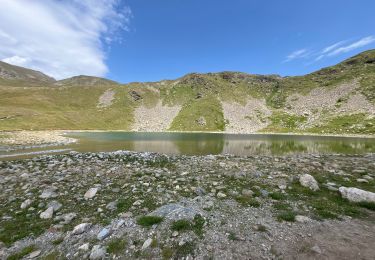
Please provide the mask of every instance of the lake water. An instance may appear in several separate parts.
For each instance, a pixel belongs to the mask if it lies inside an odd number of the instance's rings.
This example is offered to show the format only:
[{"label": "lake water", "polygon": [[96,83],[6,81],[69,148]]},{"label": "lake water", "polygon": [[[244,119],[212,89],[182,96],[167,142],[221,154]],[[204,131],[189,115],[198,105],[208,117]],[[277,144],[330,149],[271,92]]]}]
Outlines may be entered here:
[{"label": "lake water", "polygon": [[69,137],[77,138],[78,142],[73,144],[57,146],[35,147],[24,149],[10,150],[0,149],[0,159],[10,159],[31,157],[37,155],[43,154],[66,153],[70,151],[85,152],[95,152],[125,150],[144,152],[155,152],[169,154],[202,155],[213,154],[254,155],[274,155],[297,154],[307,153],[314,154],[331,153],[352,154],[375,153],[375,138],[330,137],[322,136],[269,135],[263,134],[241,135],[213,133],[140,133],[118,132],[75,132],[66,134]]}]

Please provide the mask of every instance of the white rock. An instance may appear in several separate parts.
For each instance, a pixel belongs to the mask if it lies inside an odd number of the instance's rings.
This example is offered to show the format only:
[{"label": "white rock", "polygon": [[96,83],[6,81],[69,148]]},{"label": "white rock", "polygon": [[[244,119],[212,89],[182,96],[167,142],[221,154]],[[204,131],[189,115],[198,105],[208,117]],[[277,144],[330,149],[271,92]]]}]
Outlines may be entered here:
[{"label": "white rock", "polygon": [[33,201],[29,199],[25,200],[21,205],[21,209],[23,209],[27,208],[31,205]]},{"label": "white rock", "polygon": [[301,215],[297,215],[295,218],[295,221],[300,223],[304,223],[312,221],[311,220],[309,217]]},{"label": "white rock", "polygon": [[143,244],[142,246],[142,250],[143,250],[147,248],[151,245],[152,241],[152,238],[148,238]]},{"label": "white rock", "polygon": [[363,190],[357,188],[349,187],[350,188],[344,187],[340,187],[339,189],[339,193],[340,191],[342,197],[347,199],[352,202],[374,202],[375,204],[375,193]]},{"label": "white rock", "polygon": [[84,198],[86,199],[90,199],[94,197],[95,197],[96,194],[98,190],[98,188],[91,188],[85,193]]},{"label": "white rock", "polygon": [[73,231],[72,232],[73,235],[77,235],[81,234],[85,232],[91,227],[91,223],[82,223],[74,227]]},{"label": "white rock", "polygon": [[106,254],[106,248],[100,245],[94,245],[92,249],[89,258],[91,260],[95,260],[104,259]]},{"label": "white rock", "polygon": [[31,252],[28,256],[28,259],[32,259],[37,257],[42,253],[40,252],[42,251],[39,250]]},{"label": "white rock", "polygon": [[317,181],[316,181],[314,177],[308,174],[302,174],[304,175],[300,176],[299,181],[301,185],[310,189],[311,190],[315,191],[319,190],[319,186]]},{"label": "white rock", "polygon": [[82,251],[88,251],[89,249],[89,243],[84,243],[86,244],[81,245],[78,249]]},{"label": "white rock", "polygon": [[54,208],[53,207],[49,207],[49,208],[40,214],[40,218],[43,219],[48,219],[52,218],[54,212]]},{"label": "white rock", "polygon": [[226,196],[227,195],[221,192],[218,192],[217,195],[218,198],[225,198]]}]

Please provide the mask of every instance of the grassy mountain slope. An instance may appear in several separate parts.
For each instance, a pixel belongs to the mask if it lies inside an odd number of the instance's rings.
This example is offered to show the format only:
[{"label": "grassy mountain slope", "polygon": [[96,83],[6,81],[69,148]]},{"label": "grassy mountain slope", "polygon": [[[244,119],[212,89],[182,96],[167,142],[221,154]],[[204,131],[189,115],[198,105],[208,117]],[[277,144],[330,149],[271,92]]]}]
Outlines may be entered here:
[{"label": "grassy mountain slope", "polygon": [[[228,119],[228,111],[224,110],[223,103],[236,104],[249,107],[249,114],[234,113],[245,132],[255,121],[248,120],[253,114],[268,124],[261,132],[310,132],[314,133],[375,134],[375,49],[355,56],[336,65],[304,76],[292,77],[253,75],[237,72],[228,72],[201,74],[192,73],[178,79],[157,82],[133,83],[122,85],[106,79],[84,76],[79,76],[56,82],[52,80],[41,80],[29,83],[18,69],[20,76],[0,79],[0,130],[31,129],[115,129],[130,130],[139,107],[153,108],[159,101],[165,106],[180,106],[181,110],[167,129],[179,131],[223,131],[233,120]],[[115,94],[106,107],[101,107],[97,104],[107,90]],[[255,100],[262,101],[269,115],[264,115],[250,105]]]}]

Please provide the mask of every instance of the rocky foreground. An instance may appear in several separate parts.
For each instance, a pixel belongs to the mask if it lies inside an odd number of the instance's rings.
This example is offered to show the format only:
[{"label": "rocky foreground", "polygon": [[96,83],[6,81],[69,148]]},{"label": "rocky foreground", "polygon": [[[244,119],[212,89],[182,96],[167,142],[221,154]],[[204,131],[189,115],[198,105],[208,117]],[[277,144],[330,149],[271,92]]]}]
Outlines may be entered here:
[{"label": "rocky foreground", "polygon": [[72,153],[64,155],[44,156],[26,160],[0,162],[0,259],[135,259],[318,259],[373,259],[375,252],[375,155],[304,155],[240,157],[220,155],[214,156],[170,156],[146,153],[122,152],[91,154]]}]

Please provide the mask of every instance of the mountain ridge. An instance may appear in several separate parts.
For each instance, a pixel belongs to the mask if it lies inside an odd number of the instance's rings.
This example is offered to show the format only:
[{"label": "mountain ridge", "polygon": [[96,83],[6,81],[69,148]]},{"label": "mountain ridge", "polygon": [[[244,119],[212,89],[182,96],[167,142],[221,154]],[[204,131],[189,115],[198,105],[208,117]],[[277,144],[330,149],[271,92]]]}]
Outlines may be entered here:
[{"label": "mountain ridge", "polygon": [[370,50],[349,58],[338,64],[301,76],[284,77],[277,75],[257,75],[240,72],[190,73],[174,80],[164,80],[156,82],[137,82],[122,84],[102,78],[87,76],[78,76],[47,84],[36,85],[18,81],[10,87],[0,80],[0,130],[37,129],[115,130],[138,131],[221,131],[237,133],[269,132],[282,133],[305,133],[360,134],[375,135],[375,50]]}]

